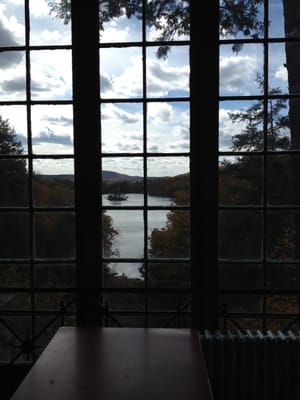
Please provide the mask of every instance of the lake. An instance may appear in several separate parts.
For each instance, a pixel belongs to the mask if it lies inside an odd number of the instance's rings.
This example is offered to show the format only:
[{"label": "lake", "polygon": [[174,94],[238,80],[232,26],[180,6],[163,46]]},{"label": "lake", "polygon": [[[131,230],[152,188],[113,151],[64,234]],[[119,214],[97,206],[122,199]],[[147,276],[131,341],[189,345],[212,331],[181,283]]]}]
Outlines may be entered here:
[{"label": "lake", "polygon": [[[139,258],[144,256],[144,229],[143,210],[107,210],[107,215],[111,216],[113,220],[113,226],[118,232],[112,250],[117,253],[116,257],[127,258]],[[148,210],[148,228],[147,237],[151,234],[152,230],[156,228],[160,229],[166,226],[168,210]],[[116,263],[110,263],[111,269],[115,272],[126,275],[129,277],[138,277],[139,273],[138,269],[142,263]],[[103,205],[107,205],[111,206],[115,205],[134,206],[142,206],[144,198],[143,194],[127,194],[127,200],[119,202],[115,202],[107,200],[107,195],[103,195]],[[160,206],[165,207],[173,204],[172,199],[164,197],[148,196],[148,206]]]}]

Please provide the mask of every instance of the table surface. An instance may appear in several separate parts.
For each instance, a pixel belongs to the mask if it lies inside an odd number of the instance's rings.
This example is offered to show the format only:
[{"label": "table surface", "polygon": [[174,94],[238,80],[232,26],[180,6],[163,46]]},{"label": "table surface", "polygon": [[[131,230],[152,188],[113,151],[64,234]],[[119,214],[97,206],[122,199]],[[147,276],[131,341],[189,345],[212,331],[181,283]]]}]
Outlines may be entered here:
[{"label": "table surface", "polygon": [[140,328],[61,327],[54,336],[16,391],[11,400],[135,400],[212,400],[212,396],[199,336],[198,331],[190,329]]}]

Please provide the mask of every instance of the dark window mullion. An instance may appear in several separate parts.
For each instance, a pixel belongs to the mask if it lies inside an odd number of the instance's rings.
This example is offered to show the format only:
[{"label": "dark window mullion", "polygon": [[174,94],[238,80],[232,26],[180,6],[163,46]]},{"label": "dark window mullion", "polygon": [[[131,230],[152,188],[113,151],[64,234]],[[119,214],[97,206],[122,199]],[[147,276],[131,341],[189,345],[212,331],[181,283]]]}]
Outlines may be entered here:
[{"label": "dark window mullion", "polygon": [[99,135],[100,131],[99,99],[99,19],[98,0],[90,0],[83,5],[81,1],[72,1],[72,25],[73,95],[74,139],[75,185],[76,233],[77,281],[77,302],[78,324],[83,326],[90,325],[101,325],[101,316],[99,304],[101,301],[102,273],[101,262],[102,258],[101,239],[101,216],[100,212],[101,196],[101,169]]},{"label": "dark window mullion", "polygon": [[[197,328],[204,329],[217,329],[217,272],[218,242],[217,238],[218,156],[218,84],[219,53],[218,44],[219,20],[218,16],[219,10],[219,1],[213,1],[203,2],[201,10],[208,24],[199,24],[199,15],[197,11],[198,4],[197,0],[191,0],[190,18],[191,26],[190,66],[191,70],[190,84],[191,106],[191,138],[190,142],[191,154],[191,214],[190,218],[191,224],[191,280],[193,301],[192,306],[192,325]],[[205,101],[199,106],[199,96],[205,96]],[[204,51],[206,55],[204,58],[198,56]],[[202,42],[198,39],[202,37],[206,39]]]}]

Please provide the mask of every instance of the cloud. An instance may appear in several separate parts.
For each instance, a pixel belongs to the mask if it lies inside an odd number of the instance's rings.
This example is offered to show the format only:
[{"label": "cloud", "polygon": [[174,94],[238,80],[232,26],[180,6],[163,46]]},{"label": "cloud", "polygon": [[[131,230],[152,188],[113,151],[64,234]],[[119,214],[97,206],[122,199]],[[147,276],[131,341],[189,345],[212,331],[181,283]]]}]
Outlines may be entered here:
[{"label": "cloud", "polygon": [[55,117],[48,117],[44,116],[43,120],[47,120],[49,123],[50,124],[62,126],[69,126],[73,124],[73,120],[71,118],[63,117],[65,116]]},{"label": "cloud", "polygon": [[189,142],[187,139],[186,141],[182,141],[174,142],[170,143],[169,148],[170,150],[175,152],[176,151],[181,151],[186,152],[184,151],[189,151]]},{"label": "cloud", "polygon": [[220,86],[226,89],[231,92],[241,92],[244,87],[249,83],[249,81],[253,82],[253,75],[257,69],[257,63],[255,57],[245,56],[230,56],[226,57],[221,57],[220,62]]},{"label": "cloud", "polygon": [[234,113],[242,111],[238,109],[226,109],[220,108],[219,113],[219,150],[224,151],[232,149],[232,140],[233,136],[242,132],[245,127],[246,123],[247,122],[241,121],[234,124],[233,123],[229,116],[228,112]]},{"label": "cloud", "polygon": [[32,17],[36,17],[49,16],[49,13],[50,9],[46,1],[36,1],[34,7],[32,7],[30,8],[30,12]]},{"label": "cloud", "polygon": [[100,77],[100,81],[101,93],[105,93],[109,92],[113,90],[113,84],[110,78],[106,76],[102,75]]},{"label": "cloud", "polygon": [[41,132],[38,136],[33,137],[33,144],[36,145],[43,143],[51,143],[63,145],[72,145],[72,142],[70,136],[66,135],[58,135],[48,128],[48,130],[46,131]]},{"label": "cloud", "polygon": [[149,59],[148,62],[148,81],[147,83],[148,95],[163,96],[168,95],[170,91],[180,91],[187,92],[189,88],[189,67],[186,65],[180,67],[176,66],[170,66],[166,63],[162,64],[161,60]]},{"label": "cloud", "polygon": [[113,104],[107,104],[106,106],[102,108],[102,111],[101,116],[102,120],[118,120],[119,123],[129,124],[133,124],[137,123],[142,120],[141,119],[141,115],[139,113],[133,112],[128,112]]},{"label": "cloud", "polygon": [[137,152],[141,151],[141,147],[134,143],[132,143],[132,144],[128,142],[120,143],[120,142],[116,145],[118,149],[117,151],[124,152]]},{"label": "cloud", "polygon": [[25,93],[26,85],[25,77],[17,77],[11,80],[5,80],[2,82],[1,83],[1,88],[6,94],[10,92],[17,93]]},{"label": "cloud", "polygon": [[160,81],[167,82],[172,82],[172,84],[175,80],[177,82],[182,80],[182,75],[185,74],[187,75],[188,72],[185,67],[180,68],[176,67],[170,67],[160,63],[157,61],[152,59],[148,63],[149,67],[148,69],[152,76]]},{"label": "cloud", "polygon": [[18,44],[15,39],[13,34],[10,30],[5,27],[3,22],[0,18],[0,46],[15,46]]},{"label": "cloud", "polygon": [[286,82],[288,78],[288,73],[286,67],[282,65],[283,66],[281,66],[275,71],[274,76],[275,78],[280,80]]},{"label": "cloud", "polygon": [[172,133],[173,133],[175,137],[177,137],[181,138],[186,141],[190,139],[190,131],[188,127],[184,127],[184,126],[177,125],[172,129]]},{"label": "cloud", "polygon": [[[11,69],[13,65],[14,66],[22,62],[22,61],[24,57],[24,52],[20,51],[5,51],[0,53],[0,69]],[[0,34],[1,36],[1,32]]]},{"label": "cloud", "polygon": [[[149,114],[155,119],[157,123],[161,122],[165,122],[172,121],[174,116],[173,109],[171,105],[166,103],[160,103],[158,104],[153,104],[154,107],[151,107],[151,111]],[[153,112],[154,110],[154,114]]]},{"label": "cloud", "polygon": [[156,144],[150,144],[152,145],[148,146],[148,151],[153,153],[158,152],[159,152],[159,146]]}]

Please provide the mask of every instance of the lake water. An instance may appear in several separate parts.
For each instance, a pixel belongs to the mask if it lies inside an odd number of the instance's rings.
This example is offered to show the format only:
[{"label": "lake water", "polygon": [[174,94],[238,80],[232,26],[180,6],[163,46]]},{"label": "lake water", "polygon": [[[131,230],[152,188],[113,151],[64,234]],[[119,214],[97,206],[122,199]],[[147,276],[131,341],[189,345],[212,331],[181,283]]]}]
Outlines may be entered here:
[{"label": "lake water", "polygon": [[[144,256],[144,231],[143,210],[107,210],[107,215],[111,216],[113,220],[113,226],[118,232],[113,247],[113,251],[117,253],[117,257],[126,258],[139,258]],[[166,226],[168,210],[148,210],[148,228],[147,237],[151,234],[152,230],[156,228],[160,229]],[[130,277],[135,277],[139,276],[138,268],[140,267],[141,263],[117,263],[117,259],[115,263],[111,263],[110,266],[113,271],[120,274],[124,274]],[[103,205],[107,205],[111,206],[115,205],[134,206],[142,206],[144,198],[142,194],[127,194],[128,198],[126,201],[116,202],[107,200],[107,195],[103,195]],[[148,196],[148,206],[160,206],[165,207],[173,204],[172,199],[164,197]]]}]

